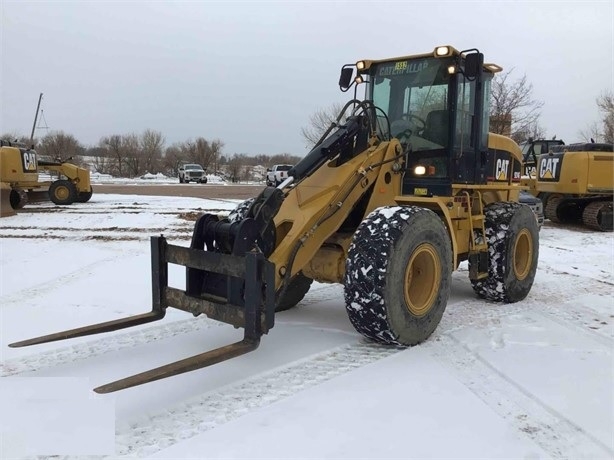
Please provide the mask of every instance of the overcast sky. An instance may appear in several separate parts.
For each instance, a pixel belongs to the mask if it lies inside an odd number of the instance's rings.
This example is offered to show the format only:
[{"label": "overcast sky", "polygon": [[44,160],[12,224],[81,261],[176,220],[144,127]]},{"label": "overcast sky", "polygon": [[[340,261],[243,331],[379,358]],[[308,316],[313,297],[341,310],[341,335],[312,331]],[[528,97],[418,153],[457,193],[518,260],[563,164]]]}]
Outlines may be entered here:
[{"label": "overcast sky", "polygon": [[[580,140],[580,132],[599,120],[595,98],[613,87],[614,1],[451,2],[421,1],[279,2],[217,2],[19,1],[1,0],[1,80],[0,133],[30,134],[40,92],[44,93],[42,108],[47,128],[70,133],[85,145],[96,145],[103,135],[141,133],[147,128],[163,132],[167,145],[199,136],[224,141],[224,154],[292,153],[300,156],[307,152],[300,128],[308,125],[310,115],[337,102],[345,102],[350,94],[339,92],[338,81],[340,66],[365,58],[373,59],[431,51],[436,45],[449,44],[459,49],[480,48],[486,59],[512,71],[512,81],[525,75],[534,88],[533,97],[544,102],[541,123],[548,136],[556,135],[569,143]],[[38,128],[35,136],[41,137],[50,131]]]}]

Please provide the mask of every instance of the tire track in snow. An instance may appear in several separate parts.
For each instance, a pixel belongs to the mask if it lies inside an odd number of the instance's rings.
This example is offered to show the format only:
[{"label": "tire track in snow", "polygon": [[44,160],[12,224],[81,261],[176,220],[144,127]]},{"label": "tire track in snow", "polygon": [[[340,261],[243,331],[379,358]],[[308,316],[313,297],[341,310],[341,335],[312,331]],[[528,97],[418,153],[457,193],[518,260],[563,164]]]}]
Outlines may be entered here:
[{"label": "tire track in snow", "polygon": [[439,361],[453,372],[466,387],[515,429],[523,433],[555,458],[613,458],[614,452],[593,436],[541,401],[469,349],[465,345],[450,334],[444,334],[435,341],[423,343]]},{"label": "tire track in snow", "polygon": [[611,311],[607,313],[589,305],[570,301],[584,295],[592,295],[611,299],[614,292],[613,285],[606,281],[583,277],[572,273],[564,272],[547,267],[546,271],[553,274],[564,274],[570,277],[565,283],[539,285],[540,295],[546,297],[549,301],[539,306],[542,308],[541,312],[552,320],[570,329],[588,336],[609,347],[614,347],[614,329],[611,325],[614,321],[614,315]]},{"label": "tire track in snow", "polygon": [[116,453],[121,456],[147,457],[159,451],[236,419],[252,411],[269,405],[356,369],[393,355],[404,349],[370,343],[363,339],[356,343],[347,344],[309,357],[278,369],[185,401],[160,413],[144,417],[138,421],[119,427],[116,434]]},{"label": "tire track in snow", "polygon": [[52,279],[46,282],[37,284],[35,287],[29,287],[21,289],[11,294],[0,296],[0,306],[4,307],[10,304],[17,303],[23,303],[24,299],[28,299],[28,303],[40,297],[45,295],[51,291],[58,289],[58,286],[63,286],[77,280],[91,276],[90,270],[96,268],[102,264],[117,262],[124,258],[136,256],[142,252],[135,250],[133,251],[126,251],[113,256],[103,258],[80,267],[70,272]]},{"label": "tire track in snow", "polygon": [[[494,367],[453,336],[453,332],[469,327],[485,328],[498,327],[502,318],[519,314],[536,313],[562,326],[610,348],[614,346],[614,339],[603,330],[597,330],[590,327],[594,318],[604,315],[589,305],[575,304],[570,309],[569,300],[583,294],[591,294],[601,296],[611,296],[612,290],[608,283],[568,273],[569,279],[564,283],[534,285],[526,300],[512,304],[503,304],[474,299],[452,302],[431,339],[420,345],[428,348],[437,359],[454,373],[464,385],[513,427],[526,435],[555,458],[614,458],[614,451],[609,447],[525,390],[512,379]],[[564,274],[556,270],[545,269],[549,272]],[[547,298],[548,302],[541,303],[541,298]]]}]

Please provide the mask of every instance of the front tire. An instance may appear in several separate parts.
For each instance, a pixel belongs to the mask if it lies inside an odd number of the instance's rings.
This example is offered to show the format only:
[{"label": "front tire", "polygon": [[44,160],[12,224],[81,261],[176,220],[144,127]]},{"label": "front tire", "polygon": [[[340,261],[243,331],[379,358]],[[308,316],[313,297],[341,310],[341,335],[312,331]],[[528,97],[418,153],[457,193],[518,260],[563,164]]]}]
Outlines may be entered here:
[{"label": "front tire", "polygon": [[388,344],[415,345],[427,339],[437,327],[443,315],[449,296],[451,280],[452,253],[449,236],[440,218],[430,210],[414,206],[381,207],[372,212],[358,227],[349,250],[344,279],[344,295],[348,316],[355,329],[363,335],[378,342]]},{"label": "front tire", "polygon": [[67,180],[58,180],[53,182],[49,188],[49,196],[51,201],[57,205],[69,205],[75,202],[77,198],[77,191],[75,185],[71,181]]},{"label": "front tire", "polygon": [[9,200],[11,208],[15,210],[24,208],[23,207],[27,204],[28,200],[27,194],[24,190],[20,189],[11,189],[9,196]]},{"label": "front tire", "polygon": [[472,280],[472,287],[479,297],[489,300],[511,303],[524,299],[528,294],[533,284],[538,263],[539,245],[539,229],[532,211],[528,206],[513,202],[496,202],[484,208],[486,237],[488,246],[489,262],[488,277],[480,280]]},{"label": "front tire", "polygon": [[86,192],[78,192],[76,201],[80,203],[84,203],[88,202],[91,198],[93,194],[93,188],[90,188],[90,191]]}]

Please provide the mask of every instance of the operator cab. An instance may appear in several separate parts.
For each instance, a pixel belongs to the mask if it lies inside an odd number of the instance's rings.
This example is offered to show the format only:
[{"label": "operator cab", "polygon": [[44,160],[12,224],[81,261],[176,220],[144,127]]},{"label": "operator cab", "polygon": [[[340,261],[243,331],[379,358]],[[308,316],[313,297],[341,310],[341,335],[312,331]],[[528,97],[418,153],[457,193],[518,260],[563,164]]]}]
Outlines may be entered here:
[{"label": "operator cab", "polygon": [[403,194],[429,196],[451,196],[453,183],[484,184],[487,180],[487,164],[489,117],[490,83],[495,72],[500,71],[500,67],[493,64],[483,64],[483,55],[476,49],[460,52],[449,45],[435,48],[433,53],[375,61],[359,61],[356,65],[358,74],[355,81],[366,83],[366,99],[372,101],[377,122],[376,130],[382,141],[397,137],[407,153],[403,190]]}]

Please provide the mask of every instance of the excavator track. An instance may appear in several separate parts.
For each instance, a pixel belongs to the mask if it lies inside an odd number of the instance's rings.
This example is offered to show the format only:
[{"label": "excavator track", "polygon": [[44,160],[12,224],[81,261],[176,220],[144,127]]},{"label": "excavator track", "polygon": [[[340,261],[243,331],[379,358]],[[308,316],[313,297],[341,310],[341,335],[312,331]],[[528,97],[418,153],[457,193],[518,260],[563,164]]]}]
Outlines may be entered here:
[{"label": "excavator track", "polygon": [[603,231],[613,231],[613,203],[610,201],[597,201],[588,204],[584,209],[582,219],[583,224],[592,229]]},{"label": "excavator track", "polygon": [[561,222],[557,214],[557,209],[562,201],[562,198],[557,196],[550,196],[547,201],[544,211],[545,218],[549,219],[552,223],[561,223]]}]

